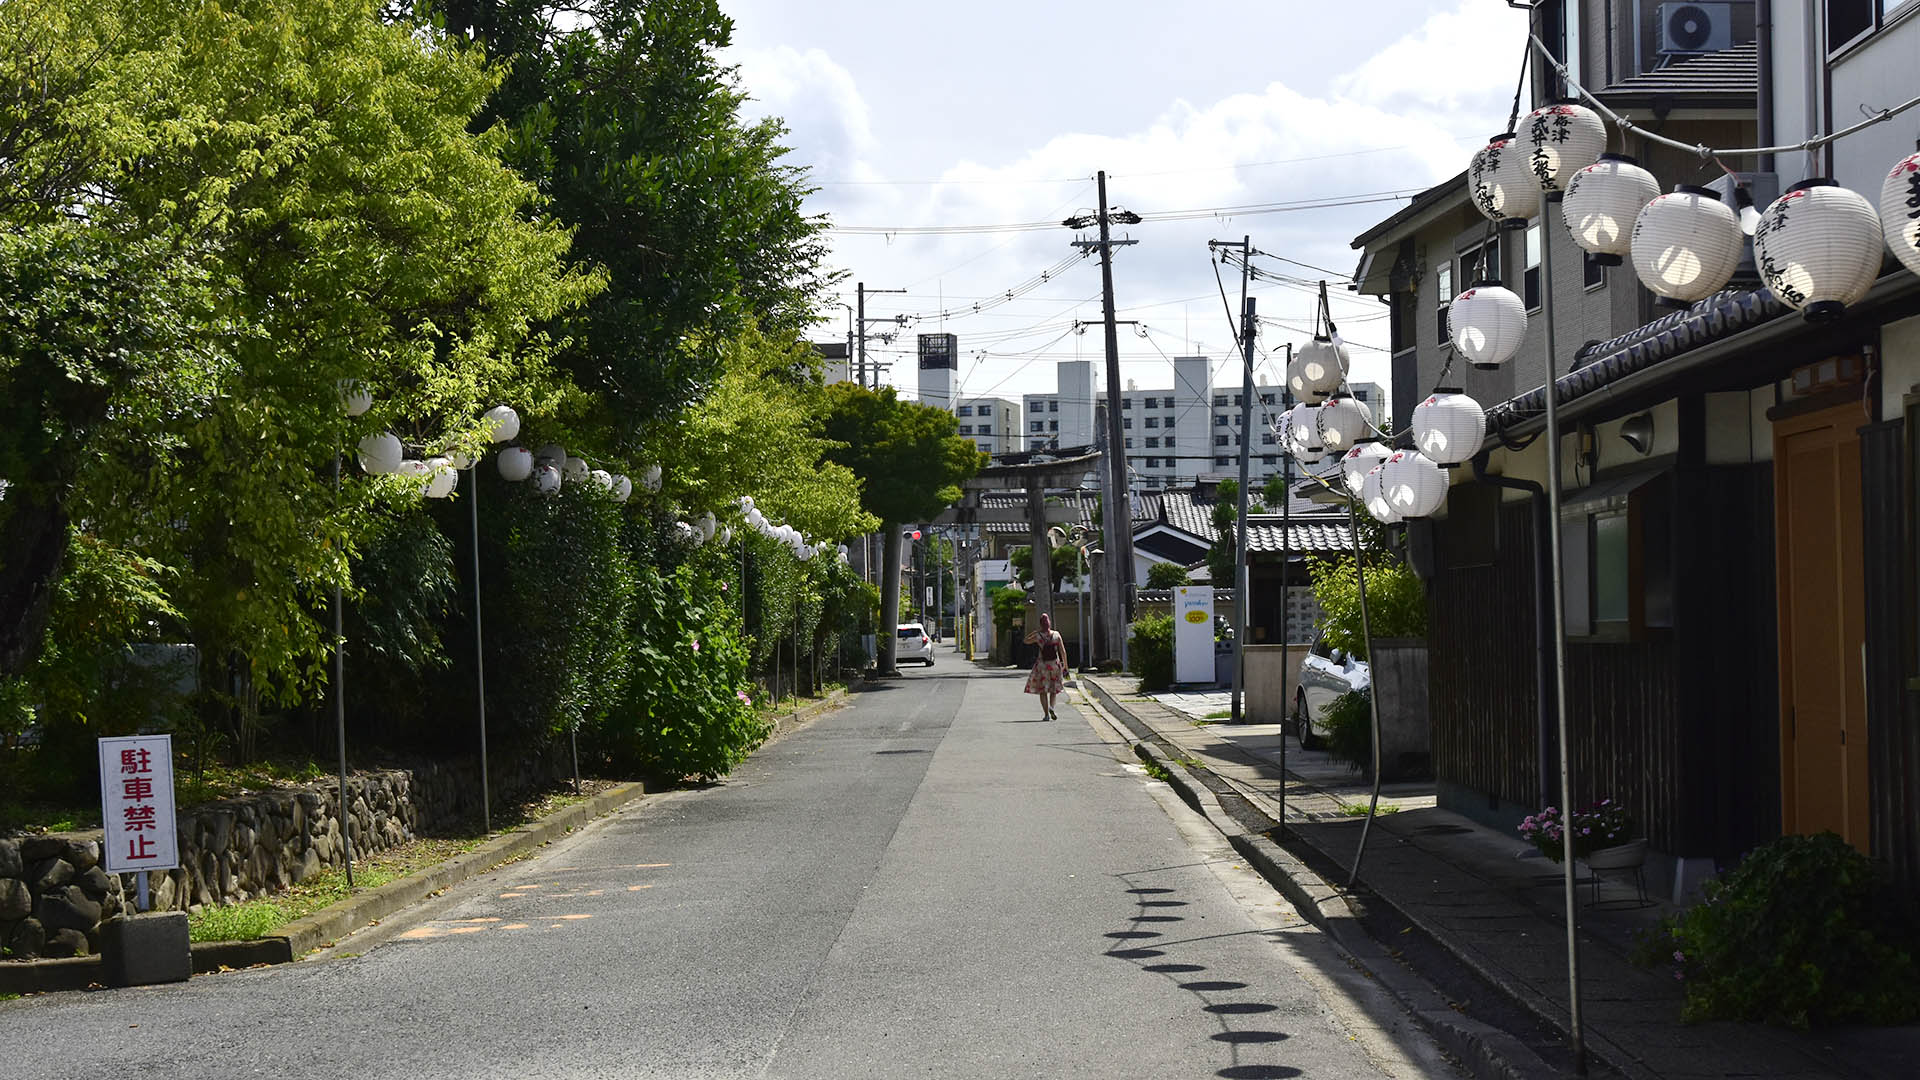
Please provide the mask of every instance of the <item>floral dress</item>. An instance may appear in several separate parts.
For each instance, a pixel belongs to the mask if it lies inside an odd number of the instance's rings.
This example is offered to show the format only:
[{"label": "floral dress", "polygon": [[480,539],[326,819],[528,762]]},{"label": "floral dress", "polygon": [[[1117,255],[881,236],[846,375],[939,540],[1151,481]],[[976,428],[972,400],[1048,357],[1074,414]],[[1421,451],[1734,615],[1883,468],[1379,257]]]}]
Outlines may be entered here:
[{"label": "floral dress", "polygon": [[[1056,631],[1050,631],[1040,639],[1038,653],[1023,692],[1030,694],[1063,694],[1066,668],[1066,659],[1063,637]],[[1054,659],[1048,660],[1044,658],[1049,643],[1053,645]]]}]

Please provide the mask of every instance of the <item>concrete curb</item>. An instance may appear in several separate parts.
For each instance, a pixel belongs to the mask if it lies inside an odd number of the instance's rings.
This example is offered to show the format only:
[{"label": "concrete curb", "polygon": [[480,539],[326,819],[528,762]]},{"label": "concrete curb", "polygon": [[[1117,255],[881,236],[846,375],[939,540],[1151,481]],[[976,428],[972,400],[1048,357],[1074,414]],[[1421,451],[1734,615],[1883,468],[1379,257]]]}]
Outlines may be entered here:
[{"label": "concrete curb", "polygon": [[[1135,755],[1164,769],[1176,794],[1215,826],[1242,857],[1307,919],[1340,947],[1443,1047],[1480,1080],[1540,1080],[1561,1074],[1511,1033],[1462,1014],[1440,993],[1395,958],[1390,951],[1368,933],[1346,899],[1346,893],[1275,842],[1265,831],[1250,831],[1223,809],[1208,785],[1198,782],[1188,768],[1170,756],[1158,736],[1094,680],[1085,681],[1101,708],[1136,736]],[[1279,825],[1267,818],[1269,829]]]},{"label": "concrete curb", "polygon": [[[622,785],[495,838],[470,851],[425,870],[351,896],[313,914],[287,924],[280,933],[251,941],[197,943],[191,946],[194,973],[203,974],[222,969],[289,962],[305,954],[568,833],[599,816],[621,808],[644,795],[644,785],[636,782]],[[63,959],[0,963],[0,993],[34,993],[82,989],[105,982],[104,962],[98,955]]]}]

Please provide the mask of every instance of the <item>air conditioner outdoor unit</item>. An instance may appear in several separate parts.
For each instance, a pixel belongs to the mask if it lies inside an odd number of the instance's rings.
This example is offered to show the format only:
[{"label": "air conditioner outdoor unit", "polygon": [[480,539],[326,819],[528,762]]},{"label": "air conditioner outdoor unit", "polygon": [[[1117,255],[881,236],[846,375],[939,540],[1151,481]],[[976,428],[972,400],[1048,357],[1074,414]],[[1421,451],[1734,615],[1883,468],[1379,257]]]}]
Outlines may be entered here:
[{"label": "air conditioner outdoor unit", "polygon": [[1732,46],[1732,19],[1730,3],[1662,3],[1657,7],[1659,53],[1664,56],[1701,54],[1726,50]]}]

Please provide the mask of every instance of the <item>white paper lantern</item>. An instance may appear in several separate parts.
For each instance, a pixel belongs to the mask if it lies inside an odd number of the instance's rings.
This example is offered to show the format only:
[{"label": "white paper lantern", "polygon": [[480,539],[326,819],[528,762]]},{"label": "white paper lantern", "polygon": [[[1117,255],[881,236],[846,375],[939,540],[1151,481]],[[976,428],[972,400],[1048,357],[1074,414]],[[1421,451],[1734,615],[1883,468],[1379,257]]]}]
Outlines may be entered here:
[{"label": "white paper lantern", "polygon": [[1414,408],[1411,421],[1415,444],[1422,455],[1443,465],[1454,465],[1467,460],[1478,452],[1486,436],[1486,418],[1484,410],[1474,399],[1457,390],[1441,389]]},{"label": "white paper lantern", "polygon": [[557,471],[563,468],[568,455],[564,447],[558,444],[547,444],[535,452],[536,464],[552,465]]},{"label": "white paper lantern", "polygon": [[510,441],[518,436],[521,425],[520,418],[515,410],[508,406],[500,405],[488,410],[484,415],[484,424],[491,442],[498,443]]},{"label": "white paper lantern", "polygon": [[753,510],[756,504],[752,497],[742,495],[737,501],[737,505],[743,513]]},{"label": "white paper lantern", "polygon": [[373,401],[371,393],[357,380],[341,380],[336,384],[343,412],[350,417],[359,417],[370,409]]},{"label": "white paper lantern", "polygon": [[426,497],[436,499],[446,498],[454,491],[458,478],[458,473],[446,457],[437,457],[427,462],[428,474],[425,490]]},{"label": "white paper lantern", "polygon": [[1349,493],[1356,497],[1363,497],[1367,474],[1376,466],[1383,463],[1392,453],[1384,444],[1372,439],[1355,444],[1346,451],[1340,462],[1342,480]]},{"label": "white paper lantern", "polygon": [[766,532],[766,520],[763,513],[756,508],[747,510],[745,518],[749,526],[762,533]]},{"label": "white paper lantern", "polygon": [[575,456],[565,457],[562,468],[564,479],[571,483],[578,483],[586,481],[590,475],[590,468],[583,458]]},{"label": "white paper lantern", "polygon": [[1528,152],[1527,161],[1529,169],[1544,192],[1555,193],[1562,191],[1570,177],[1598,160],[1607,143],[1606,127],[1598,114],[1579,104],[1559,103],[1541,107],[1530,114],[1521,129]]},{"label": "white paper lantern", "polygon": [[1393,524],[1402,520],[1401,516],[1394,508],[1385,488],[1385,460],[1368,471],[1362,486],[1362,501],[1369,514],[1383,524]]},{"label": "white paper lantern", "polygon": [[1920,152],[1903,159],[1892,168],[1883,184],[1880,206],[1884,240],[1902,264],[1915,274],[1920,274]]},{"label": "white paper lantern", "polygon": [[1349,358],[1344,346],[1324,337],[1317,337],[1298,350],[1288,365],[1287,375],[1289,387],[1297,397],[1307,401],[1317,401],[1336,391],[1345,379],[1349,368]]},{"label": "white paper lantern", "polygon": [[1599,161],[1573,174],[1568,183],[1563,203],[1563,223],[1577,246],[1593,255],[1596,263],[1609,266],[1621,265],[1630,250],[1633,226],[1644,206],[1660,194],[1657,180],[1628,155],[1602,154]]},{"label": "white paper lantern", "polygon": [[1301,402],[1288,411],[1282,433],[1288,451],[1301,461],[1317,461],[1325,449],[1318,429],[1317,418],[1319,406],[1309,402]]},{"label": "white paper lantern", "polygon": [[1316,421],[1322,446],[1329,452],[1343,453],[1358,440],[1364,438],[1370,433],[1372,417],[1370,411],[1364,402],[1354,397],[1334,396],[1316,411]]},{"label": "white paper lantern", "polygon": [[623,474],[613,476],[612,493],[616,501],[622,503],[626,502],[631,494],[633,486],[631,479]]},{"label": "white paper lantern", "polygon": [[589,475],[591,480],[604,491],[611,492],[614,486],[614,477],[605,470],[595,469]]},{"label": "white paper lantern", "polygon": [[1655,197],[1639,212],[1631,236],[1631,256],[1636,273],[1649,290],[1668,299],[1690,303],[1722,290],[1739,265],[1745,239],[1733,210],[1710,188],[1682,185],[1676,191]]},{"label": "white paper lantern", "polygon": [[718,538],[718,542],[723,546],[730,544],[734,535],[730,526],[722,525],[719,531]]},{"label": "white paper lantern", "polygon": [[502,450],[498,455],[497,466],[501,477],[508,482],[521,482],[531,477],[535,464],[533,454],[523,447],[510,447]]},{"label": "white paper lantern", "polygon": [[358,442],[358,458],[363,471],[373,475],[391,474],[402,467],[403,449],[399,439],[390,432],[369,435]]},{"label": "white paper lantern", "polygon": [[475,457],[461,450],[449,450],[443,456],[451,469],[463,471],[473,466],[476,461]]},{"label": "white paper lantern", "polygon": [[1527,150],[1511,131],[1497,136],[1473,156],[1469,171],[1469,190],[1474,205],[1483,215],[1510,228],[1520,227],[1540,210],[1541,189],[1529,166]]},{"label": "white paper lantern", "polygon": [[423,495],[427,487],[431,472],[431,466],[425,461],[417,459],[408,459],[402,461],[394,474],[414,483]]},{"label": "white paper lantern", "polygon": [[559,469],[550,464],[541,464],[536,467],[533,473],[533,478],[536,491],[544,495],[552,495],[558,492],[562,484],[562,479]]},{"label": "white paper lantern", "polygon": [[718,522],[715,516],[710,512],[702,514],[697,523],[703,542],[710,541],[718,534]]},{"label": "white paper lantern", "polygon": [[1867,198],[1826,178],[1815,178],[1796,184],[1765,209],[1753,238],[1755,262],[1767,287],[1784,303],[1802,311],[1808,322],[1828,322],[1840,318],[1846,306],[1863,300],[1876,279],[1882,262],[1883,236],[1880,218]]},{"label": "white paper lantern", "polygon": [[642,484],[650,491],[660,491],[663,481],[663,475],[661,467],[657,465],[649,465],[643,473]]},{"label": "white paper lantern", "polygon": [[1527,323],[1525,303],[1517,294],[1495,282],[1483,281],[1466,290],[1453,299],[1447,313],[1453,345],[1472,366],[1485,369],[1495,368],[1509,359],[1518,351],[1524,339]]},{"label": "white paper lantern", "polygon": [[1417,451],[1401,450],[1394,453],[1383,466],[1382,489],[1396,514],[1403,518],[1425,518],[1438,510],[1444,503],[1450,483],[1446,469]]}]

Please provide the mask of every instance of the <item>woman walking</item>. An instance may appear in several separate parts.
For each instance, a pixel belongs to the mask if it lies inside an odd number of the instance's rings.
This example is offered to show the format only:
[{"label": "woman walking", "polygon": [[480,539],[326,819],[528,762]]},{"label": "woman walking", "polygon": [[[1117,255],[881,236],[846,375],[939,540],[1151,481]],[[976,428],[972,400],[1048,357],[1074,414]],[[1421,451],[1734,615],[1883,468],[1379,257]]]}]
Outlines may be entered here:
[{"label": "woman walking", "polygon": [[1050,615],[1042,613],[1038,616],[1039,628],[1025,636],[1025,643],[1040,645],[1026,685],[1024,693],[1040,695],[1043,708],[1043,720],[1056,720],[1055,700],[1064,690],[1064,680],[1067,663],[1063,637],[1052,629]]}]

